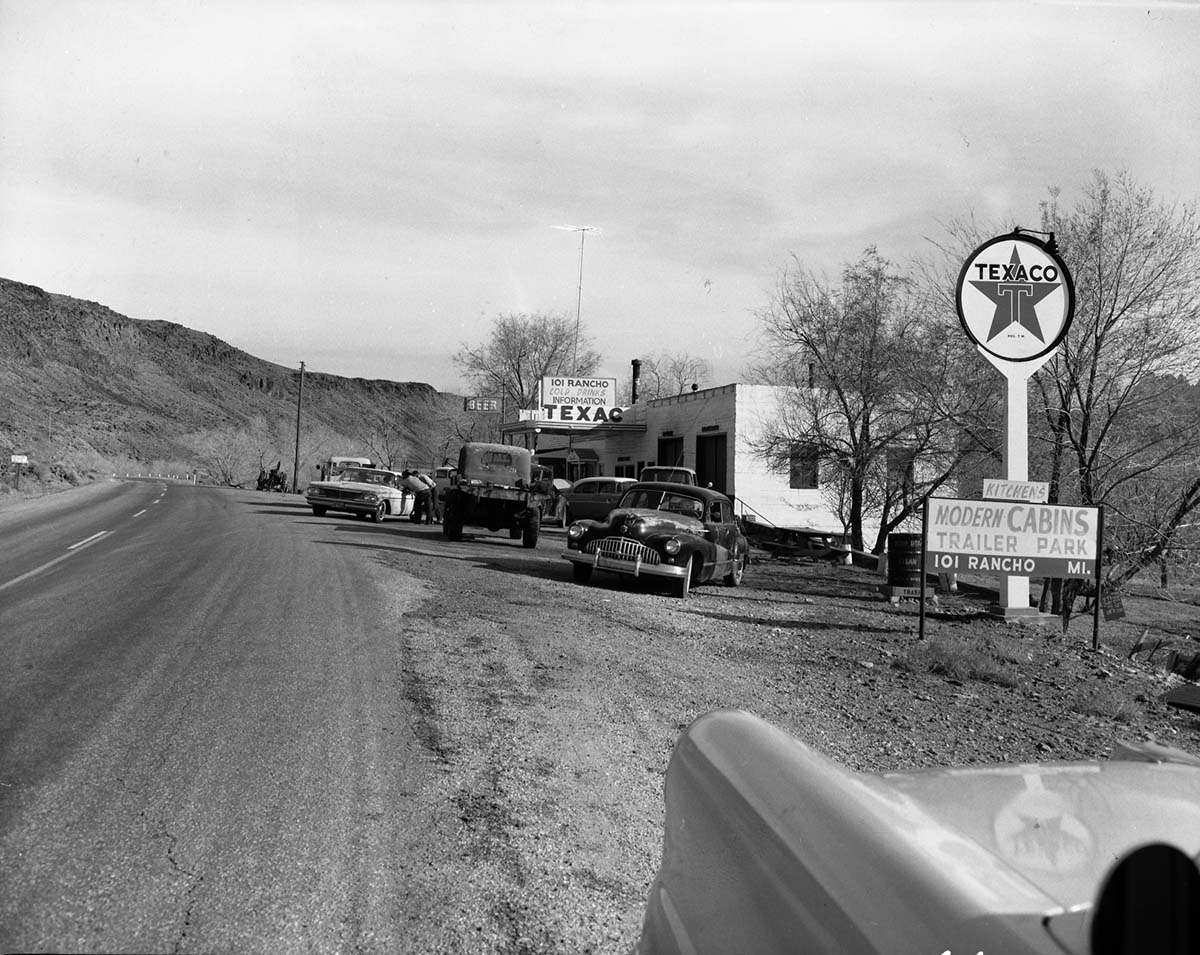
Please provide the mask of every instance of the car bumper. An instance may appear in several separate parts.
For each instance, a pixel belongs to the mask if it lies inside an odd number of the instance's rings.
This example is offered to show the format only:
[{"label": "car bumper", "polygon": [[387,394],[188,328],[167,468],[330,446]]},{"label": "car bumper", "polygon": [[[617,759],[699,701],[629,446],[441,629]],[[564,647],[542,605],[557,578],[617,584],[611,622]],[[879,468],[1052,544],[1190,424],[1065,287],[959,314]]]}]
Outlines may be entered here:
[{"label": "car bumper", "polygon": [[588,554],[575,550],[568,550],[562,554],[563,559],[579,564],[590,566],[594,569],[637,577],[648,576],[671,578],[683,578],[689,573],[689,567],[666,564],[654,564],[635,559],[626,559],[607,557],[597,554]]},{"label": "car bumper", "polygon": [[307,503],[311,506],[321,507],[327,510],[355,513],[364,513],[369,514],[374,513],[382,502],[354,501],[336,498],[330,498],[318,496],[306,496]]}]

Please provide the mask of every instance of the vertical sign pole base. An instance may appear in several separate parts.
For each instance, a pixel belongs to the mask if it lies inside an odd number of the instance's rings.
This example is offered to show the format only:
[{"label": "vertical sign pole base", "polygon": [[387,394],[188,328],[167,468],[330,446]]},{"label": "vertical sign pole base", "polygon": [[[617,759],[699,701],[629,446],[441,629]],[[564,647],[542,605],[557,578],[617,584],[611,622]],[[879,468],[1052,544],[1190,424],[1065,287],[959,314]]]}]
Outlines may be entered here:
[{"label": "vertical sign pole base", "polygon": [[[1006,378],[1006,430],[1004,450],[1005,479],[1015,481],[1028,481],[1028,383],[1033,374],[1049,361],[1053,353],[1028,361],[1017,362],[1000,359],[981,348],[980,353]],[[1022,620],[1041,616],[1037,608],[1030,605],[1030,584],[1028,576],[1011,575],[1003,578],[1000,593],[1000,602],[992,611],[1006,620]]]}]

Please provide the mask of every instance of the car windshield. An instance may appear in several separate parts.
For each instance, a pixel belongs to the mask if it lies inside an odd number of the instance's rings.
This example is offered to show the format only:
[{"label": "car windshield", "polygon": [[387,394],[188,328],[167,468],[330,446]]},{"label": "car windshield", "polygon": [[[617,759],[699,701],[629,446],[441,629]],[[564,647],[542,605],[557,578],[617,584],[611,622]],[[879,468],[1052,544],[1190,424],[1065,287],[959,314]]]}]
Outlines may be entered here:
[{"label": "car windshield", "polygon": [[392,476],[387,472],[358,469],[347,469],[340,474],[340,480],[351,482],[385,485],[394,483],[388,479]]},{"label": "car windshield", "polygon": [[704,514],[702,501],[687,495],[655,489],[634,489],[627,492],[621,499],[619,506],[624,508],[656,509],[680,514],[699,519]]}]

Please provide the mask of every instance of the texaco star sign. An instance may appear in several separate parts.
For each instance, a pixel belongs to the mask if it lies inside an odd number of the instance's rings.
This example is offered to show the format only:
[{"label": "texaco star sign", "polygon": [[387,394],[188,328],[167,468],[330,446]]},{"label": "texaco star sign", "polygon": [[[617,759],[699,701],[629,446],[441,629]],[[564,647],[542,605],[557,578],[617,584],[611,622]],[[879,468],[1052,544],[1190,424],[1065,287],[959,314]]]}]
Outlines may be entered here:
[{"label": "texaco star sign", "polygon": [[961,270],[956,289],[956,302],[961,323],[968,336],[983,350],[998,359],[1014,362],[1030,361],[1048,354],[1058,345],[1069,327],[1074,307],[1074,287],[1068,270],[1056,253],[1039,241],[1014,233],[991,239],[973,252]]}]

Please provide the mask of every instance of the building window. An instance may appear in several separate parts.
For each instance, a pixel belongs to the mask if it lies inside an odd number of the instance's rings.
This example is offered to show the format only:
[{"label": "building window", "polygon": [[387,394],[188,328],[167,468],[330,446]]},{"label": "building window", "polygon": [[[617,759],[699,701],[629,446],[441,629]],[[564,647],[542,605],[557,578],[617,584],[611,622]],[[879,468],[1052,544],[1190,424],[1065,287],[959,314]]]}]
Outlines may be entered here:
[{"label": "building window", "polygon": [[819,455],[817,446],[805,443],[797,443],[792,446],[790,457],[790,476],[789,487],[793,489],[815,489],[819,487],[818,476]]},{"label": "building window", "polygon": [[657,464],[663,466],[679,467],[684,465],[684,440],[682,436],[673,436],[673,432],[663,432],[657,443]]}]

